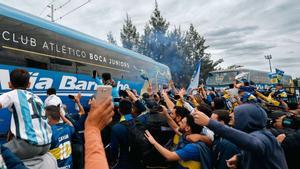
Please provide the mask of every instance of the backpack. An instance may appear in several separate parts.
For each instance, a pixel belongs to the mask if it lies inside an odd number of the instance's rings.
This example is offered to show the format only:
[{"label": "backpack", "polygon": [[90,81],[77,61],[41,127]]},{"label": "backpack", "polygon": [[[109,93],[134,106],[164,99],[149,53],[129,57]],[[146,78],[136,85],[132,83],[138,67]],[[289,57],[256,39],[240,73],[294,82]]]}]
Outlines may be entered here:
[{"label": "backpack", "polygon": [[[165,159],[145,137],[144,135],[145,131],[145,130],[149,129],[147,127],[137,120],[132,120],[134,121],[124,121],[120,123],[124,125],[128,128],[129,149],[130,159],[135,161],[139,161],[143,168],[167,168],[167,164]],[[154,119],[150,119],[150,121],[148,127],[151,127],[149,131],[158,131],[159,127],[155,126],[155,124],[157,124]]]},{"label": "backpack", "polygon": [[130,160],[139,161],[141,165],[145,166],[148,165],[144,163],[151,157],[147,157],[154,151],[153,148],[154,148],[150,142],[145,138],[144,134],[146,129],[144,125],[138,121],[136,120],[133,121],[129,121],[131,122],[125,121],[124,121],[120,123],[124,125],[128,128],[128,132],[129,152],[130,156],[129,158]]}]

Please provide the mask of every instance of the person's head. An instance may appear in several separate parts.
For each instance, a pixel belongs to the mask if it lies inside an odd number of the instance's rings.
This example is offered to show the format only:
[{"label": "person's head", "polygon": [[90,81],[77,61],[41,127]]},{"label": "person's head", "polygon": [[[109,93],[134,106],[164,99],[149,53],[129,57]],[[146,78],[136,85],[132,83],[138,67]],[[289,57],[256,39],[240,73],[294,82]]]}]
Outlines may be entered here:
[{"label": "person's head", "polygon": [[211,108],[206,104],[201,104],[197,106],[196,109],[201,112],[202,112],[208,116],[209,118],[211,116],[212,112]]},{"label": "person's head", "polygon": [[157,102],[161,101],[160,100],[160,96],[159,93],[155,93],[153,96],[154,100]]},{"label": "person's head", "polygon": [[152,98],[148,99],[146,99],[145,103],[146,101],[146,106],[149,110],[151,112],[160,112],[161,106],[158,104],[160,103],[158,103]]},{"label": "person's head", "polygon": [[213,100],[214,105],[213,103],[214,106],[213,108],[215,109],[213,110],[224,109],[225,109],[226,105],[225,104],[224,98],[222,97],[215,97]]},{"label": "person's head", "polygon": [[102,81],[104,85],[109,85],[113,87],[116,87],[117,86],[114,81],[111,77],[111,74],[109,73],[103,73],[102,76]]},{"label": "person's head", "polygon": [[60,119],[60,108],[61,107],[52,105],[50,106],[45,107],[46,115],[48,119],[48,123],[51,125],[55,125],[55,124],[59,123]]},{"label": "person's head", "polygon": [[275,87],[277,91],[278,90],[279,90],[283,88],[283,84],[279,83],[277,83]]},{"label": "person's head", "polygon": [[56,92],[56,89],[54,88],[50,88],[48,89],[47,90],[47,95],[51,95],[54,94],[55,96]]},{"label": "person's head", "polygon": [[183,107],[176,106],[174,109],[174,111],[172,111],[170,115],[173,120],[178,124],[179,124],[179,123],[183,118],[189,114],[190,114],[189,110]]},{"label": "person's head", "polygon": [[272,119],[273,124],[273,128],[274,127],[278,129],[282,129],[284,128],[282,124],[282,121],[283,119],[286,115],[286,113],[281,111],[274,111],[268,115],[268,117],[271,121]]},{"label": "person's head", "polygon": [[234,112],[234,123],[233,125],[236,129],[249,133],[254,131],[261,130],[265,128],[267,124],[267,115],[265,111],[259,105],[250,103],[245,103],[247,104],[238,105],[240,106],[235,107]]},{"label": "person's head", "polygon": [[202,99],[200,94],[195,94],[194,97],[198,104],[203,104],[204,102]]},{"label": "person's head", "polygon": [[211,119],[219,121],[220,123],[228,125],[230,120],[229,112],[226,110],[216,110],[212,112]]},{"label": "person's head", "polygon": [[231,89],[234,88],[234,84],[229,84],[229,88]]},{"label": "person's head", "polygon": [[142,96],[143,99],[149,99],[150,97],[151,96],[147,93],[143,93]]},{"label": "person's head", "polygon": [[194,121],[194,120],[193,116],[189,114],[180,121],[179,125],[181,132],[182,132],[186,135],[191,134],[197,134],[201,133],[201,132],[203,128],[202,126],[197,125]]},{"label": "person's head", "polygon": [[10,74],[10,78],[9,87],[12,89],[21,89],[25,90],[30,87],[30,76],[29,72],[23,69],[21,69],[17,68],[19,69],[14,69]]},{"label": "person's head", "polygon": [[111,79],[111,74],[109,73],[103,73],[102,75],[102,79],[104,82]]},{"label": "person's head", "polygon": [[244,86],[249,86],[249,82],[247,81],[245,81],[244,84]]},{"label": "person's head", "polygon": [[131,114],[132,110],[132,103],[127,99],[122,99],[121,101],[120,99],[119,106],[119,111],[122,115]]},{"label": "person's head", "polygon": [[241,89],[238,91],[238,95],[241,97],[243,97],[245,93],[245,91]]}]

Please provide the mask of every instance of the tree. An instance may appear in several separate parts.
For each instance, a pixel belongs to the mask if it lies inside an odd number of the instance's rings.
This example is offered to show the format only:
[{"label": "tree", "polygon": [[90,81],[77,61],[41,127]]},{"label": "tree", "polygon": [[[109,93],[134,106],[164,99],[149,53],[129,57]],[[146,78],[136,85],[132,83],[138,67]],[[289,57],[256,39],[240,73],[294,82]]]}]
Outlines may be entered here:
[{"label": "tree", "polygon": [[190,24],[189,30],[186,32],[184,46],[185,63],[185,67],[184,68],[187,74],[186,73],[186,78],[190,79],[194,71],[195,67],[197,63],[201,62],[201,72],[200,74],[201,78],[205,80],[208,76],[208,72],[214,70],[219,63],[223,62],[223,60],[221,59],[215,62],[211,59],[211,54],[207,53],[205,53],[205,51],[209,46],[205,45],[205,41],[206,41],[197,31],[193,25],[194,24]]},{"label": "tree", "polygon": [[164,56],[161,62],[167,64],[169,67],[172,75],[174,83],[183,82],[184,78],[185,70],[184,71],[185,59],[183,53],[182,47],[184,42],[184,37],[180,27],[176,28],[175,26],[175,29],[173,31],[169,32],[167,37],[168,41],[166,48],[164,52]]},{"label": "tree", "polygon": [[[217,65],[223,61],[222,59],[215,62],[211,59],[211,54],[204,52],[209,46],[205,44],[205,38],[198,33],[192,23],[187,31],[183,33],[179,26],[168,32],[169,26],[169,22],[162,16],[158,6],[157,1],[155,1],[155,7],[150,17],[149,21],[145,26],[143,34],[140,35],[139,43],[136,43],[139,34],[136,32],[136,28],[132,25],[132,21],[127,14],[121,33],[122,46],[127,48],[132,49],[168,66],[170,68],[174,82],[181,85],[186,86],[190,83],[191,77],[195,69],[196,64],[201,61],[201,78],[206,79],[209,71],[215,70]],[[137,50],[136,50],[131,46],[138,45]]]},{"label": "tree", "polygon": [[138,47],[138,52],[147,56],[150,57],[152,56],[150,48],[151,40],[150,41],[151,35],[151,30],[149,24],[146,24],[144,29],[144,33],[141,37],[140,40],[139,49]]},{"label": "tree", "polygon": [[123,47],[131,50],[138,51],[139,41],[139,34],[136,29],[136,28],[132,23],[132,21],[130,17],[126,13],[126,19],[123,21],[125,22],[122,29],[120,34],[122,45]]},{"label": "tree", "polygon": [[150,51],[150,57],[157,61],[161,61],[164,55],[164,51],[168,42],[166,34],[169,26],[169,24],[162,16],[158,7],[157,1],[155,1],[155,8],[150,18],[149,24],[150,32],[149,36],[149,40],[144,42],[149,43],[145,46],[148,46]]},{"label": "tree", "polygon": [[117,45],[117,43],[113,36],[112,32],[110,31],[107,35],[107,41],[112,44]]}]

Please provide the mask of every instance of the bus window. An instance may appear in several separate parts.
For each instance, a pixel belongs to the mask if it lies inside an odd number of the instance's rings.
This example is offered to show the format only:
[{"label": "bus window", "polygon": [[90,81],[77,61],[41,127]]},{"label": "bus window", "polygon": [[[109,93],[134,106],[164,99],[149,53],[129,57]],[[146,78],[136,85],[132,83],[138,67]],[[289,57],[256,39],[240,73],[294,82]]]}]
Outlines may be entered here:
[{"label": "bus window", "polygon": [[26,66],[29,67],[41,69],[43,69],[47,70],[48,68],[48,64],[46,63],[41,62],[34,60],[30,59],[26,59]]},{"label": "bus window", "polygon": [[[92,75],[94,70],[95,71],[98,70],[94,67],[90,65],[82,64],[84,63],[78,63],[77,61],[76,66],[76,73],[81,74]],[[98,72],[99,74],[99,71]]]},{"label": "bus window", "polygon": [[65,72],[72,73],[76,73],[76,69],[72,62],[70,61],[59,59],[50,59],[51,68],[52,70]]}]

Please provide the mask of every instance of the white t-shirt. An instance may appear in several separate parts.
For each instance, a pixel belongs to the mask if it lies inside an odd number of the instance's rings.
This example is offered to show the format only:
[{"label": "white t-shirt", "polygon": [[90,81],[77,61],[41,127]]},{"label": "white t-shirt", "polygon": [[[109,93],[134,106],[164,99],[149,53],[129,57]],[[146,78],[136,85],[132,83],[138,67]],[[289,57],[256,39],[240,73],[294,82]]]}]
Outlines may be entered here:
[{"label": "white t-shirt", "polygon": [[16,89],[9,92],[5,93],[0,96],[0,103],[2,106],[2,108],[8,108],[12,115],[10,129],[13,135],[18,138],[25,140],[34,145],[45,145],[51,143],[51,137],[52,135],[51,128],[47,121],[42,100],[39,97],[28,91],[19,89]]}]

